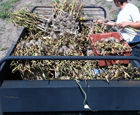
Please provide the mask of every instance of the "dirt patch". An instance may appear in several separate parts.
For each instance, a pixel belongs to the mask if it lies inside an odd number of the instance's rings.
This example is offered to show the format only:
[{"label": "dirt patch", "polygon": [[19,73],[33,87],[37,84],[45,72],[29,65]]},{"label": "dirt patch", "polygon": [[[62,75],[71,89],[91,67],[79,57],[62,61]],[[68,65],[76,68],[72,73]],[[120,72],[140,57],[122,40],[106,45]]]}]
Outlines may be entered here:
[{"label": "dirt patch", "polygon": [[20,28],[19,27],[15,27],[11,22],[7,21],[5,21],[1,19],[0,21],[1,25],[0,26],[1,30],[0,33],[0,59],[4,57],[9,49],[11,47],[12,43],[16,42],[16,41],[18,38],[18,34],[20,30]]}]

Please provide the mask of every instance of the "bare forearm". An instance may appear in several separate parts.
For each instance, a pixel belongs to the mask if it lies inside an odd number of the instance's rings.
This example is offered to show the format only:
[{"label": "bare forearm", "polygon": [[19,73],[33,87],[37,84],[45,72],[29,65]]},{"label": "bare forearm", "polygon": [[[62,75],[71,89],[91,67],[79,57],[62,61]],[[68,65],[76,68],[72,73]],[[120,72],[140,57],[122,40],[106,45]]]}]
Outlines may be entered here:
[{"label": "bare forearm", "polygon": [[116,24],[115,22],[107,22],[106,25],[113,26],[117,25]]},{"label": "bare forearm", "polygon": [[122,28],[127,27],[127,26],[131,27],[135,29],[140,29],[140,21],[138,22],[133,23],[135,22],[126,22],[124,21],[118,24],[117,25]]},{"label": "bare forearm", "polygon": [[133,23],[134,22],[129,22],[129,25],[127,26],[129,26],[136,29],[140,29],[140,20],[139,22]]}]

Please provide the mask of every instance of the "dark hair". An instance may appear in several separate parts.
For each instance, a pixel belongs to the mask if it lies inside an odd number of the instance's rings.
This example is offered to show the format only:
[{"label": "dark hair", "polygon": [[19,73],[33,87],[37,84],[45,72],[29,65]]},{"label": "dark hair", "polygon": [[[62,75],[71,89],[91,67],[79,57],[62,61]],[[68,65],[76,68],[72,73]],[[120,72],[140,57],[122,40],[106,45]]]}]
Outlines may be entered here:
[{"label": "dark hair", "polygon": [[124,2],[127,2],[127,0],[117,0],[119,1],[122,6]]}]

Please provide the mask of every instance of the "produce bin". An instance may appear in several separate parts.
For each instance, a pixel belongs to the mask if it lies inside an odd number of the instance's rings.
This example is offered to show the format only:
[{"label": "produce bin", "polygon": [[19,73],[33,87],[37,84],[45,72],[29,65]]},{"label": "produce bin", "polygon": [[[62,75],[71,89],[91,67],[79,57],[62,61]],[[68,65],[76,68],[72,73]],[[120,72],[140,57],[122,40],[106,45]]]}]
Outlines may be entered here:
[{"label": "produce bin", "polygon": [[[62,112],[75,112],[79,113],[91,111],[89,109],[85,109],[83,103],[85,97],[83,93],[80,89],[75,80],[22,80],[19,72],[11,73],[12,68],[10,68],[10,63],[14,60],[131,60],[132,65],[138,67],[138,63],[132,60],[136,60],[140,62],[140,58],[132,56],[10,56],[19,40],[25,36],[27,32],[26,28],[22,28],[20,35],[16,43],[12,45],[11,49],[9,51],[6,56],[0,62],[0,113],[3,112],[9,113],[10,112],[51,112],[55,113]],[[130,80],[112,80],[108,83],[104,80],[88,80],[86,81],[80,81],[79,83],[84,90],[87,95],[87,99],[86,102],[94,112],[103,111],[140,111],[140,81]]]},{"label": "produce bin", "polygon": [[[92,43],[92,47],[94,54],[94,55],[99,56],[103,56],[103,54],[101,54],[101,52],[96,48],[96,44],[95,42],[99,41],[103,38],[106,39],[110,37],[115,37],[113,38],[120,40],[118,41],[122,41],[123,39],[118,32],[112,32],[108,33],[104,33],[94,34],[89,35],[90,39]],[[99,60],[98,63],[100,66],[107,66],[115,64],[127,64],[131,62],[128,60],[118,60],[120,61],[116,60]],[[126,43],[123,45],[129,48],[129,50],[116,52],[114,53],[105,53],[106,56],[115,56],[119,55],[124,56],[128,56],[132,55],[132,50],[130,46],[129,47],[128,43]]]}]

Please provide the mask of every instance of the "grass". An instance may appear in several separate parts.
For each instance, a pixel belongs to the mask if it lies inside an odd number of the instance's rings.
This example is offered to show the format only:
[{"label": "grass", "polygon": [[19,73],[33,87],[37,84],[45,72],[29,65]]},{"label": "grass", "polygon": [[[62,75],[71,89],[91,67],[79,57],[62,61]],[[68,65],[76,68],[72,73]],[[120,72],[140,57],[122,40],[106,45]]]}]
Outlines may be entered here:
[{"label": "grass", "polygon": [[112,19],[115,20],[117,15],[117,11],[116,13],[112,14]]},{"label": "grass", "polygon": [[108,5],[106,6],[110,11],[112,6],[112,5]]},{"label": "grass", "polygon": [[8,49],[7,47],[2,47],[2,45],[0,45],[0,51],[4,51]]},{"label": "grass", "polygon": [[96,0],[94,1],[98,4],[102,2],[102,0]]},{"label": "grass", "polygon": [[118,9],[114,10],[111,12],[112,16],[112,19],[115,20],[117,15],[118,10],[116,10]]},{"label": "grass", "polygon": [[0,33],[2,30],[3,32],[5,28],[5,24],[3,24],[0,28]]},{"label": "grass", "polygon": [[0,48],[0,51],[3,51],[9,49],[5,47],[1,47],[3,48]]},{"label": "grass", "polygon": [[140,5],[138,4],[136,5],[139,10],[140,10]]},{"label": "grass", "polygon": [[[9,0],[6,2],[4,2],[0,4],[0,18],[4,19],[9,18],[9,9],[13,6],[11,4],[16,2],[20,0]],[[0,0],[1,3],[3,1],[1,0]]]}]

